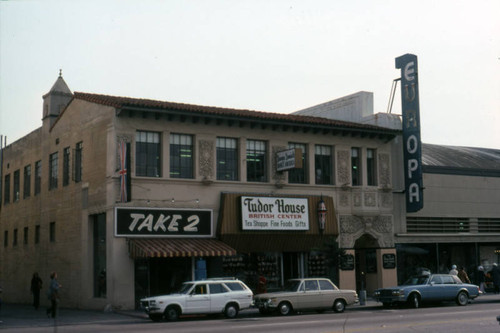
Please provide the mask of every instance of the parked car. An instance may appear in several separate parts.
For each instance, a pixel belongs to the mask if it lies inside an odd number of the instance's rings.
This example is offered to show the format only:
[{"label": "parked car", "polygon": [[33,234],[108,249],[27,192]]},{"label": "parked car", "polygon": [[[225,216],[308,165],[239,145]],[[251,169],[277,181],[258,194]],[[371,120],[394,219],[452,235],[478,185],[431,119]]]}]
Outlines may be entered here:
[{"label": "parked car", "polygon": [[339,290],[336,285],[326,278],[303,278],[301,279],[292,279],[287,281],[283,291],[260,294],[254,296],[254,305],[259,308],[260,314],[266,314],[276,311],[282,315],[290,315],[293,311],[314,310],[321,312],[327,310],[332,309],[336,312],[343,312],[347,306],[358,302],[358,296],[355,290]]},{"label": "parked car", "polygon": [[470,299],[474,299],[480,294],[478,286],[462,282],[457,276],[448,274],[425,274],[411,277],[402,285],[395,287],[377,289],[373,295],[376,301],[380,302],[385,306],[389,306],[393,304],[401,304],[405,303],[415,308],[420,307],[423,302],[431,302],[454,301],[459,305],[463,306],[467,305]]},{"label": "parked car", "polygon": [[180,315],[189,314],[213,314],[222,313],[228,318],[235,318],[239,311],[250,307],[252,303],[253,292],[242,281],[235,279],[209,279],[205,280],[184,282],[180,290],[175,293],[145,298],[140,300],[141,306],[153,321],[159,321],[164,318],[171,321],[177,320]]}]

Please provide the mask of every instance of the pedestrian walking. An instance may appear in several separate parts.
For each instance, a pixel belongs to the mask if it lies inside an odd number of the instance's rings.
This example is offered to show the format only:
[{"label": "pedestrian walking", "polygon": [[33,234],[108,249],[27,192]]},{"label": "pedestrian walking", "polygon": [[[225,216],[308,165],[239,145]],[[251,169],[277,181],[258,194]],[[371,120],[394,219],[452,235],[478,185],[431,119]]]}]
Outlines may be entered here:
[{"label": "pedestrian walking", "polygon": [[55,319],[57,312],[57,308],[59,300],[59,290],[62,286],[58,283],[57,278],[57,274],[56,272],[52,272],[50,276],[51,280],[49,287],[48,293],[47,294],[48,298],[51,302],[51,307],[47,309],[47,315],[50,319],[50,316]]},{"label": "pedestrian walking", "polygon": [[485,293],[486,293],[485,288],[485,278],[484,267],[480,265],[477,270],[476,275],[476,284],[479,286],[480,292]]},{"label": "pedestrian walking", "polygon": [[457,275],[458,274],[457,267],[456,265],[452,265],[452,268],[449,272],[449,274],[453,275]]},{"label": "pedestrian walking", "polygon": [[42,285],[43,283],[37,272],[36,271],[33,275],[31,282],[31,289],[30,289],[33,296],[33,305],[36,310],[38,310],[40,303],[40,290],[42,289]]},{"label": "pedestrian walking", "polygon": [[494,292],[495,294],[499,294],[500,292],[500,269],[497,264],[498,263],[493,263],[493,266],[489,273],[493,282],[494,286]]},{"label": "pedestrian walking", "polygon": [[458,269],[458,273],[457,275],[463,283],[468,283],[470,284],[471,282],[466,272],[464,267],[462,266]]}]

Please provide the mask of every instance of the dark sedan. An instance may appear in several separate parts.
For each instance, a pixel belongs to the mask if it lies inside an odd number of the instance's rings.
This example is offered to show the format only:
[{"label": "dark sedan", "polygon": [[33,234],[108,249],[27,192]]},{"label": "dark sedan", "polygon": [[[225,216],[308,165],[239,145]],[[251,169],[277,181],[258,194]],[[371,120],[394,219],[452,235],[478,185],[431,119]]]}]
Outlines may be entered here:
[{"label": "dark sedan", "polygon": [[385,306],[389,306],[393,304],[401,304],[405,303],[417,309],[424,302],[431,302],[454,301],[459,305],[463,306],[467,305],[470,299],[474,299],[480,294],[478,286],[470,284],[462,283],[460,279],[455,275],[443,274],[428,274],[426,275],[414,276],[407,280],[403,285],[395,287],[377,289],[373,295],[376,301],[380,302]]}]

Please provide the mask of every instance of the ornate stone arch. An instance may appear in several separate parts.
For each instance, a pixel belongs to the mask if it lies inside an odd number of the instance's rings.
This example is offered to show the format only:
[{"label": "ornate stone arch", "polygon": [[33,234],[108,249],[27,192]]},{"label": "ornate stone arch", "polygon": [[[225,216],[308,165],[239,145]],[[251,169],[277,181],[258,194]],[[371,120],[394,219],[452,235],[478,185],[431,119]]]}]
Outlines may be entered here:
[{"label": "ornate stone arch", "polygon": [[366,216],[341,215],[339,218],[340,231],[339,242],[341,248],[354,248],[356,240],[366,234],[372,236],[376,241],[379,248],[394,247],[393,228],[392,215]]}]

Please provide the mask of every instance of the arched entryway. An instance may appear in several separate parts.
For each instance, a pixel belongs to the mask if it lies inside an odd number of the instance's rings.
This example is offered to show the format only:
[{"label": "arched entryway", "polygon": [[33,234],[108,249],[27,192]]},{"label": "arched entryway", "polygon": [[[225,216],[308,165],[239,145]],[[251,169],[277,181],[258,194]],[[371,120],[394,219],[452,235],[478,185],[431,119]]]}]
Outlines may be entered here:
[{"label": "arched entryway", "polygon": [[368,234],[365,234],[356,240],[354,248],[355,250],[356,274],[356,289],[359,293],[360,290],[367,290],[369,294],[376,288],[377,274],[377,250],[379,247],[377,240],[372,236]]}]

